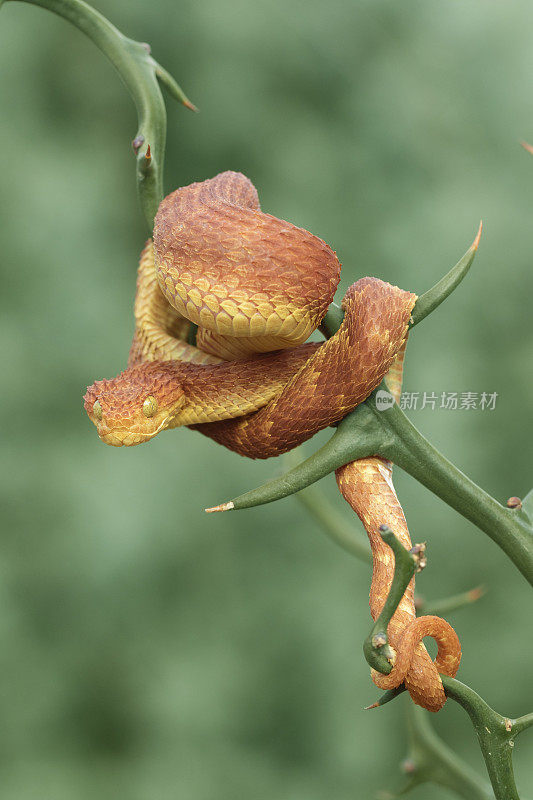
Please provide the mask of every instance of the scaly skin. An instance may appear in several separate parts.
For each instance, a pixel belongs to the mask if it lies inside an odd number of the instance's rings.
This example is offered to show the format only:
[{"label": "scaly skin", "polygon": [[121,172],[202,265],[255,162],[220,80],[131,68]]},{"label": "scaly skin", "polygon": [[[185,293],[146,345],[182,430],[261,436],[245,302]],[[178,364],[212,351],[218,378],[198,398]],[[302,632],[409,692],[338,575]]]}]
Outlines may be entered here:
[{"label": "scaly skin", "polygon": [[[188,424],[232,450],[251,458],[266,458],[286,452],[344,416],[367,397],[386,375],[392,392],[399,394],[408,322],[417,296],[374,278],[362,278],[349,288],[342,303],[346,315],[340,329],[326,344],[302,344],[319,325],[337,288],[341,268],[335,254],[324,242],[308,232],[262,212],[252,183],[240,173],[223,173],[213,179],[176,190],[162,201],[155,221],[154,243],[148,242],[141,256],[135,310],[136,327],[127,369],[112,380],[96,381],[86,392],[84,405],[102,440],[114,446],[130,446],[147,441],[163,430]],[[398,657],[390,676],[372,676],[379,686],[396,686],[405,681],[414,701],[436,711],[445,699],[437,669],[454,676],[461,655],[454,629],[435,616],[414,621],[413,580],[390,624],[389,637]],[[376,457],[352,463],[337,472],[339,487],[366,527],[375,559],[370,608],[375,619],[386,598],[394,570],[391,552],[376,530],[384,522],[410,547],[408,529],[390,478],[391,465]],[[425,635],[435,636],[439,644],[438,660],[434,665],[420,640]],[[198,325],[197,348],[184,342],[191,322]]]},{"label": "scaly skin", "polygon": [[340,265],[335,254],[327,244],[307,231],[261,212],[255,186],[240,173],[225,172],[212,179],[176,190],[162,201],[155,219],[154,238],[156,267],[161,290],[171,305],[181,314],[199,326],[198,345],[203,350],[234,359],[252,353],[292,347],[305,341],[318,326],[332,299],[340,277]]},{"label": "scaly skin", "polygon": [[[396,654],[395,666],[387,676],[372,669],[372,679],[377,686],[383,689],[395,688],[404,682],[414,702],[435,713],[444,705],[446,699],[439,672],[454,678],[459,667],[461,656],[460,642],[453,628],[444,620],[435,616],[416,617],[414,598],[415,581],[413,577],[388,626],[388,640]],[[347,464],[335,472],[340,492],[362,521],[369,538],[373,557],[373,572],[370,596],[371,615],[374,620],[379,616],[389,592],[394,572],[394,556],[391,549],[382,539],[379,529],[382,524],[387,525],[408,550],[412,545],[405,517],[392,482],[392,463],[378,457],[361,459]],[[406,339],[385,379],[388,387],[396,402],[400,400]],[[438,658],[433,663],[422,641],[423,636],[432,636],[438,643]]]},{"label": "scaly skin", "polygon": [[[437,711],[444,705],[446,698],[438,672],[454,677],[458,669],[461,656],[461,647],[454,629],[442,618],[431,616],[416,618],[414,603],[414,581],[413,577],[388,627],[388,639],[396,654],[396,662],[390,674],[385,676],[372,669],[372,678],[375,684],[383,689],[395,688],[404,682],[414,702],[431,711]],[[405,518],[392,483],[392,464],[378,458],[368,458],[349,463],[336,471],[337,483],[342,494],[360,518],[368,534],[373,556],[373,572],[370,596],[370,607],[373,620],[379,616],[389,591],[394,571],[394,556],[389,546],[383,542],[379,530],[380,525],[387,524],[408,550],[412,546]],[[425,636],[433,636],[439,647],[437,659],[434,664],[421,640]]]},{"label": "scaly skin", "polygon": [[292,449],[325,427],[338,421],[367,397],[372,390],[378,386],[390,367],[406,335],[410,315],[416,296],[373,278],[362,278],[349,288],[343,300],[344,320],[337,333],[317,350],[302,369],[287,383],[282,392],[254,415],[201,426],[197,429],[241,455],[253,458],[265,458],[278,455]]},{"label": "scaly skin", "polygon": [[178,360],[201,364],[220,363],[221,359],[208,354],[197,348],[191,346],[185,341],[190,327],[190,322],[182,316],[166,301],[159,288],[154,265],[153,243],[150,239],[141,253],[137,281],[137,290],[134,308],[136,327],[128,361],[129,367],[148,361]]}]

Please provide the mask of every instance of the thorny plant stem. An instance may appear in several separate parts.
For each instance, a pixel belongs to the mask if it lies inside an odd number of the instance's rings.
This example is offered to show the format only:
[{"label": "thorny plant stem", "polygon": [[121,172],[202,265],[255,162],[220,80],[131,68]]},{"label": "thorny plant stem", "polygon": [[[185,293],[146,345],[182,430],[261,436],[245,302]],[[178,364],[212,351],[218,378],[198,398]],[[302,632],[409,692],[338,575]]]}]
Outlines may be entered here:
[{"label": "thorny plant stem", "polygon": [[476,731],[479,743],[486,765],[496,800],[520,800],[515,782],[512,760],[515,737],[533,723],[529,719],[532,715],[514,720],[504,717],[492,709],[474,690],[457,680],[446,676],[441,676],[445,692],[466,710]]},{"label": "thorny plant stem", "polygon": [[379,530],[383,541],[393,550],[395,561],[393,579],[383,607],[363,645],[363,650],[367,663],[375,669],[383,673],[387,674],[391,671],[395,654],[388,642],[388,626],[411,580],[417,569],[418,561],[415,555],[407,550],[388,526],[382,525]]},{"label": "thorny plant stem", "polygon": [[[447,695],[464,707],[472,720],[487,767],[496,800],[520,800],[514,780],[512,753],[516,736],[533,725],[533,714],[528,714],[516,720],[505,718],[496,712],[471,688],[454,679],[441,675],[443,686]],[[391,529],[384,525],[380,529],[382,538],[393,550],[395,558],[393,577],[388,595],[382,610],[363,645],[365,657],[370,666],[382,673],[387,674],[392,670],[391,649],[388,643],[387,628],[417,567],[417,546],[409,552],[396,537]],[[386,693],[371,708],[383,705],[401,694],[401,687],[395,689]]]},{"label": "thorny plant stem", "polygon": [[[407,418],[396,403],[391,408],[377,411],[376,389],[366,401],[345,417],[330,440],[311,457],[285,475],[234,499],[228,508],[244,508],[276,500],[300,490],[351,460],[374,455],[384,456],[400,466],[448,504],[476,525],[498,544],[533,586],[533,529],[526,516],[515,510],[504,507],[478,486],[434,448]],[[473,244],[454,267],[438,282],[418,299],[412,312],[411,327],[417,325],[437,308],[447,298],[466,276],[477,252],[481,231],[481,224]],[[343,312],[337,305],[331,304],[320,329],[326,338],[333,336],[342,323]],[[388,389],[383,382],[380,389]]]},{"label": "thorny plant stem", "polygon": [[136,175],[140,201],[150,232],[159,203],[163,198],[163,169],[166,134],[166,108],[158,83],[158,78],[172,96],[191,110],[195,108],[172,77],[150,56],[150,47],[146,44],[127,38],[102,15],[82,0],[22,0],[53,12],[67,20],[88,36],[112,62],[134,99],[139,119],[139,126],[134,142],[134,150],[136,157]]},{"label": "thorny plant stem", "polygon": [[234,499],[232,508],[239,509],[264,504],[289,495],[311,484],[351,460],[378,454],[393,461],[488,535],[506,554],[533,586],[533,530],[524,517],[514,510],[503,506],[477,485],[434,448],[407,418],[397,404],[386,410],[377,411],[374,391],[368,399],[343,420],[330,440],[318,451],[288,473]]},{"label": "thorny plant stem", "polygon": [[484,532],[502,549],[529,582],[533,586],[533,530],[514,511],[503,506],[477,485],[439,452],[415,427],[397,405],[385,411],[377,411],[374,404],[374,409],[381,425],[385,424],[394,435],[394,439],[383,454],[411,475]]},{"label": "thorny plant stem", "polygon": [[429,721],[429,712],[407,701],[406,708],[409,745],[408,756],[403,765],[404,771],[408,777],[408,782],[400,793],[404,794],[422,783],[434,783],[450,789],[465,800],[494,800],[494,796],[487,782],[475,771],[437,735]]}]

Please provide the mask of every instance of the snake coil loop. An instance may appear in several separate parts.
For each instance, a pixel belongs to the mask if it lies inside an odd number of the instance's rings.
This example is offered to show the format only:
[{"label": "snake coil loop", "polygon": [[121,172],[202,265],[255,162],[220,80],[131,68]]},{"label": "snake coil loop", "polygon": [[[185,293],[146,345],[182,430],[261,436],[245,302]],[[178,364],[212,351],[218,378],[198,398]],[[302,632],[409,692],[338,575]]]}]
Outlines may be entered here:
[{"label": "snake coil loop", "polygon": [[[96,381],[85,393],[85,408],[103,441],[114,446],[129,446],[148,441],[163,430],[189,425],[232,450],[250,458],[266,458],[286,452],[343,417],[365,399],[387,375],[391,391],[398,393],[408,326],[416,296],[373,277],[362,278],[348,288],[343,301],[344,319],[337,333],[323,344],[303,343],[320,324],[332,300],[340,277],[340,263],[329,246],[311,233],[261,211],[255,186],[241,173],[225,172],[214,178],[176,190],[162,201],[156,216],[153,242],[148,242],[141,255],[135,305],[136,326],[127,369],[112,380]],[[438,671],[454,676],[460,660],[460,646],[453,628],[435,616],[415,619],[412,581],[389,626],[389,639],[399,656],[390,676],[372,675],[379,686],[396,686],[404,681],[415,702],[435,711],[446,701]],[[394,568],[391,553],[378,534],[379,525],[387,522],[406,546],[411,547],[407,526],[391,481],[391,465],[374,457],[353,462],[337,471],[338,487],[365,524],[375,560],[370,602],[375,619],[386,597]],[[438,660],[433,663],[420,640],[430,634],[439,644]],[[187,342],[190,323],[198,326],[195,347]]]}]

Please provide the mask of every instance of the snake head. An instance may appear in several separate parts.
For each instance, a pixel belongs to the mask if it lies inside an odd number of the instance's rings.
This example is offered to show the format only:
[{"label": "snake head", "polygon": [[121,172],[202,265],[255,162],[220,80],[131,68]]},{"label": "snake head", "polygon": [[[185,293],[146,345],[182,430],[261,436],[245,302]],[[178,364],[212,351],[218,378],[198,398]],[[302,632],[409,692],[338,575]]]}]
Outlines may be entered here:
[{"label": "snake head", "polygon": [[92,422],[96,425],[99,437],[104,442],[113,446],[132,446],[148,441],[161,431],[169,427],[185,402],[185,394],[177,373],[176,362],[156,362],[142,364],[128,369],[113,379],[97,381],[88,387],[84,400],[85,409]]}]

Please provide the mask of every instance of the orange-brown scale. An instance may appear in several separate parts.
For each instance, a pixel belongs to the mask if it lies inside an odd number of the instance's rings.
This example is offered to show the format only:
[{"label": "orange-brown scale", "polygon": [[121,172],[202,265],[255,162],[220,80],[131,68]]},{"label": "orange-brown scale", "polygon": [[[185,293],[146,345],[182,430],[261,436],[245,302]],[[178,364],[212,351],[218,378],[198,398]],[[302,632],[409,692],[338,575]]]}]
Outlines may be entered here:
[{"label": "orange-brown scale", "polygon": [[154,231],[155,259],[160,286],[166,298],[181,314],[200,326],[199,346],[217,354],[217,341],[224,342],[226,336],[249,340],[250,350],[258,351],[290,347],[303,342],[319,324],[331,301],[340,277],[340,264],[331,248],[311,233],[261,211],[255,186],[241,173],[226,172],[206,181],[178,189],[163,200],[156,216]]},{"label": "orange-brown scale", "polygon": [[[461,656],[460,642],[453,628],[440,617],[428,616],[416,619],[414,600],[414,576],[388,626],[389,641],[396,653],[396,662],[391,673],[385,676],[372,669],[372,679],[377,686],[384,689],[395,688],[404,682],[414,702],[435,713],[444,705],[446,698],[438,672],[454,677],[459,667]],[[392,463],[375,457],[352,461],[335,472],[340,492],[362,521],[369,538],[373,557],[373,570],[370,598],[371,615],[374,620],[379,616],[389,592],[394,572],[394,555],[389,546],[383,541],[379,529],[382,524],[388,525],[407,550],[412,546],[406,520],[392,482]],[[397,403],[400,399],[402,383],[404,354],[407,342],[407,336],[384,380]],[[432,661],[422,641],[424,636],[432,636],[438,643],[437,661]]]},{"label": "orange-brown scale", "polygon": [[363,278],[349,288],[343,301],[344,320],[338,332],[315,352],[313,356],[287,384],[281,393],[262,409],[251,416],[201,426],[197,429],[232,450],[250,458],[268,458],[290,450],[310,437],[319,430],[338,421],[367,397],[381,381],[389,369],[406,335],[410,315],[417,296],[374,278]]},{"label": "orange-brown scale", "polygon": [[[134,365],[110,380],[97,381],[89,387],[84,398],[86,411],[98,429],[99,436],[107,443],[116,446],[130,446],[145,442],[162,430],[248,414],[261,407],[282,390],[291,377],[312,355],[321,345],[310,343],[285,351],[262,354],[238,363],[201,364],[177,361],[155,361]],[[158,410],[154,417],[146,418],[143,411],[143,403],[149,396],[155,399]],[[101,418],[94,414],[94,403],[99,402]]]},{"label": "orange-brown scale", "polygon": [[148,361],[177,359],[202,364],[219,363],[221,359],[208,354],[197,348],[191,346],[185,341],[190,327],[190,322],[178,313],[166,300],[159,287],[155,270],[153,246],[152,240],[148,240],[141,254],[137,278],[137,289],[134,307],[135,325],[135,332],[129,355],[128,367]]},{"label": "orange-brown scale", "polygon": [[[461,650],[458,638],[453,628],[439,617],[422,617],[417,620],[414,604],[414,577],[408,587],[388,627],[389,640],[397,655],[396,665],[387,677],[372,670],[372,679],[381,688],[392,688],[404,682],[414,702],[431,711],[439,711],[446,699],[439,672],[455,677],[460,662]],[[368,458],[349,463],[336,472],[337,483],[343,496],[360,518],[368,534],[373,556],[373,572],[370,596],[371,615],[374,620],[379,616],[389,591],[394,571],[394,555],[389,546],[383,542],[378,528],[383,524],[388,525],[405,547],[411,549],[411,541],[403,512],[393,487],[391,465],[382,459]],[[435,638],[439,647],[437,663],[433,662],[421,640],[426,634]]]}]

